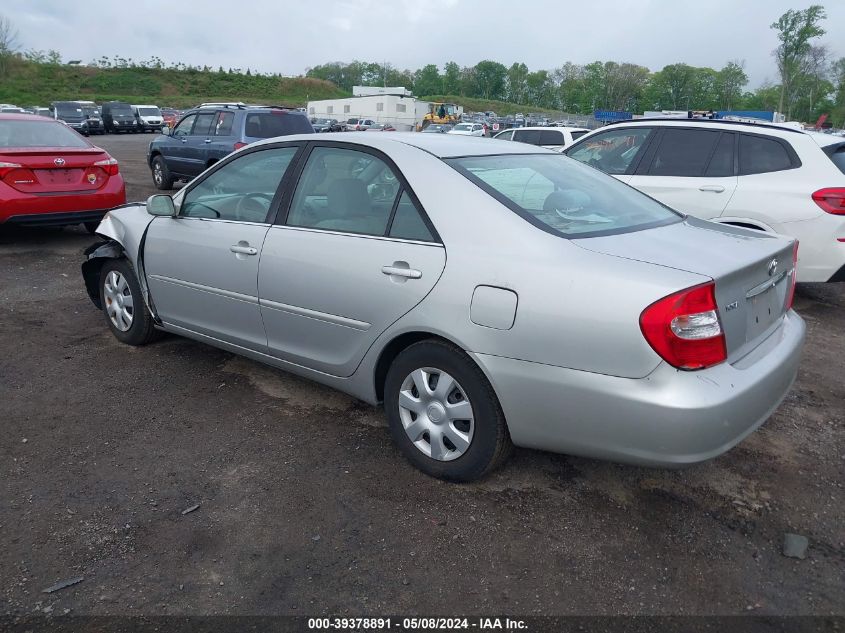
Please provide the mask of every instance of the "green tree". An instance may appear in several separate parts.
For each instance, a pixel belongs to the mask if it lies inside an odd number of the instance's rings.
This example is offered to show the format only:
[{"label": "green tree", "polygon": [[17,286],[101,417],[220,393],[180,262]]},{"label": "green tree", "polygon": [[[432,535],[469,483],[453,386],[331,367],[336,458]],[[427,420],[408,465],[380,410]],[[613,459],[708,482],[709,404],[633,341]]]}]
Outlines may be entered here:
[{"label": "green tree", "polygon": [[831,73],[836,90],[832,111],[833,125],[838,127],[845,128],[845,57],[839,59],[831,64]]},{"label": "green tree", "polygon": [[444,65],[443,84],[443,92],[448,95],[457,95],[461,93],[461,70],[457,63],[450,61]]},{"label": "green tree", "polygon": [[10,66],[19,48],[19,37],[18,32],[11,21],[0,13],[0,77],[4,77],[8,74]]},{"label": "green tree", "polygon": [[416,71],[414,75],[413,89],[416,96],[433,95],[437,95],[443,93],[443,80],[440,75],[438,67],[434,64],[429,64]]},{"label": "green tree", "polygon": [[791,103],[804,66],[811,49],[811,40],[824,35],[825,31],[819,24],[827,17],[824,8],[820,5],[812,5],[804,10],[790,10],[785,13],[775,22],[769,26],[778,32],[779,45],[774,52],[781,80],[781,90],[778,111],[783,112],[786,105],[787,118],[791,115]]},{"label": "green tree", "polygon": [[736,108],[743,94],[743,88],[748,84],[748,78],[744,70],[744,61],[731,61],[726,64],[717,74],[714,88],[716,93],[717,101],[717,108],[723,110],[731,110]]},{"label": "green tree", "polygon": [[507,74],[507,69],[503,64],[489,60],[484,60],[477,63],[473,69],[474,73],[474,81],[476,88],[474,96],[482,97],[485,99],[500,99],[504,98],[505,86]]},{"label": "green tree", "polygon": [[524,63],[513,63],[507,71],[506,84],[506,99],[513,103],[524,103],[525,96],[527,89],[526,81],[529,71],[527,67]]}]

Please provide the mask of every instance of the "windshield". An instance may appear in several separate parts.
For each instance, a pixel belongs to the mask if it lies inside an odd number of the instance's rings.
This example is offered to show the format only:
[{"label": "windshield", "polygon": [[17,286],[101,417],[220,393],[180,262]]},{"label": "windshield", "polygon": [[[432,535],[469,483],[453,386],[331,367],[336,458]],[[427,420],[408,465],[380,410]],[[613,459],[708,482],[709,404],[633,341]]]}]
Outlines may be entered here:
[{"label": "windshield", "polygon": [[65,104],[58,104],[54,107],[58,116],[82,116],[83,111],[81,107],[77,105]]},{"label": "windshield", "polygon": [[77,134],[61,123],[45,121],[1,120],[0,125],[0,148],[26,148],[49,147],[84,148],[90,148],[89,144]]},{"label": "windshield", "polygon": [[112,115],[119,115],[123,116],[125,115],[130,116],[134,116],[133,112],[131,108],[128,104],[121,104],[117,105],[112,105],[110,108]]},{"label": "windshield", "polygon": [[472,125],[468,124],[459,124],[452,128],[456,131],[468,131],[472,129]]},{"label": "windshield", "polygon": [[83,107],[83,110],[86,116],[91,117],[100,117],[99,112],[97,108],[92,106],[90,107]]},{"label": "windshield", "polygon": [[161,116],[161,113],[159,109],[150,107],[150,108],[141,107],[137,109],[141,116]]},{"label": "windshield", "polygon": [[478,186],[536,226],[553,233],[575,238],[643,229],[679,221],[682,216],[639,192],[596,170],[560,155],[512,154],[505,155],[456,158],[445,161]]}]

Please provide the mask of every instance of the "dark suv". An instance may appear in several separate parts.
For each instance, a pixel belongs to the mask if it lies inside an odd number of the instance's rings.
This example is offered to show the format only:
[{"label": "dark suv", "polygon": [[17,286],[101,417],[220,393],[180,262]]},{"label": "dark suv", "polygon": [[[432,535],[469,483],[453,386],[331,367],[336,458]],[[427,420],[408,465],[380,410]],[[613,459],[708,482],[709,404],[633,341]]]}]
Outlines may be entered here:
[{"label": "dark suv", "polygon": [[190,180],[230,153],[252,142],[267,138],[297,134],[314,134],[314,129],[307,117],[299,111],[273,107],[260,107],[237,105],[223,105],[196,108],[185,113],[172,131],[164,130],[165,134],[157,137],[150,143],[147,158],[156,188],[169,191],[177,180]]},{"label": "dark suv", "polygon": [[62,121],[70,127],[85,136],[89,136],[89,130],[88,119],[81,106],[78,102],[64,101],[56,101],[51,104],[51,109],[56,119]]}]

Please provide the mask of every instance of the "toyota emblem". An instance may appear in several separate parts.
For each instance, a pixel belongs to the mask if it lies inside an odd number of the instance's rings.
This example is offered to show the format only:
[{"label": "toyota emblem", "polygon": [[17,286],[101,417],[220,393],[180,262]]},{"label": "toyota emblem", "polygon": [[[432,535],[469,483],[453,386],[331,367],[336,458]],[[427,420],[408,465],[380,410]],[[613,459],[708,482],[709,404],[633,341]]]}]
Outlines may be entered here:
[{"label": "toyota emblem", "polygon": [[774,259],[769,263],[768,268],[768,274],[769,276],[773,276],[776,274],[778,266],[778,259]]},{"label": "toyota emblem", "polygon": [[61,167],[64,166],[66,161],[62,158],[56,158],[55,160],[54,158],[54,163],[57,167]]}]

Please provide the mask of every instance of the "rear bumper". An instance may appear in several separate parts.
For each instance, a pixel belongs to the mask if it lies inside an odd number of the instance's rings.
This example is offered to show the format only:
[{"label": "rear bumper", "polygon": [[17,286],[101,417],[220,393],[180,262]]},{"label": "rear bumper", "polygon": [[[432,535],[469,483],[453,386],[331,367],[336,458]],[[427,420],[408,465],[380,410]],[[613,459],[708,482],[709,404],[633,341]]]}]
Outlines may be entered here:
[{"label": "rear bumper", "polygon": [[777,407],[788,392],[796,376],[805,334],[805,324],[797,314],[790,311],[779,328],[748,355],[733,364],[726,363],[698,372],[679,371],[663,363],[650,375],[641,379],[620,378],[482,354],[473,355],[492,382],[506,416],[512,441],[519,446],[649,466],[672,467],[702,462],[726,452],[761,425]]},{"label": "rear bumper", "polygon": [[90,192],[69,192],[60,194],[38,195],[27,195],[13,190],[0,182],[0,223],[56,225],[77,223],[85,221],[94,221],[103,215],[105,211],[126,202],[125,185],[121,175],[110,177],[109,182],[103,188]]}]

